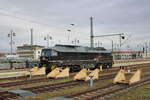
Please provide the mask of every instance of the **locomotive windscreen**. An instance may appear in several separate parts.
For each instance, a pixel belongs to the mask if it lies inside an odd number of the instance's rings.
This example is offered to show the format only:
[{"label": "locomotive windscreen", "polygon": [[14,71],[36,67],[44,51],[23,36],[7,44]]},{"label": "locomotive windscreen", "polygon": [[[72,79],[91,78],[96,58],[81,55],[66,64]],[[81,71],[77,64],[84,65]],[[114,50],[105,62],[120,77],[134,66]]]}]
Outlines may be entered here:
[{"label": "locomotive windscreen", "polygon": [[53,55],[51,53],[51,49],[43,49],[41,55],[42,56],[46,56],[47,57]]}]

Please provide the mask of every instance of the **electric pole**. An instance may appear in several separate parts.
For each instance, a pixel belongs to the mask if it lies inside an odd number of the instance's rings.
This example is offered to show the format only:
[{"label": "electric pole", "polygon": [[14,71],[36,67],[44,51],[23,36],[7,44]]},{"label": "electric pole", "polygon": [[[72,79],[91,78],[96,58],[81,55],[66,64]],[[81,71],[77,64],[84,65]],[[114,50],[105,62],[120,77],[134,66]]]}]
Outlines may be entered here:
[{"label": "electric pole", "polygon": [[147,56],[147,48],[148,50],[147,41],[145,44],[145,48],[146,58]]},{"label": "electric pole", "polygon": [[113,47],[114,49],[113,43],[113,39],[112,42],[112,53],[113,51]]},{"label": "electric pole", "polygon": [[31,47],[33,44],[33,29],[30,29],[31,33]]},{"label": "electric pole", "polygon": [[91,17],[90,20],[91,31],[90,34],[91,32],[90,40],[91,44],[91,48],[94,48],[94,41],[93,28],[93,17]]}]

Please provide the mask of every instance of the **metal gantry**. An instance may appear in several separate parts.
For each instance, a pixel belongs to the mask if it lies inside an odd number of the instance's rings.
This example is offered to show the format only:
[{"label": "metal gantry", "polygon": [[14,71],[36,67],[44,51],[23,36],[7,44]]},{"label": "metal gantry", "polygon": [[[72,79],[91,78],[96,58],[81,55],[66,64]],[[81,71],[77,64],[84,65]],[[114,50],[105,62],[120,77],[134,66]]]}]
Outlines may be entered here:
[{"label": "metal gantry", "polygon": [[[91,43],[91,48],[94,48],[94,38],[96,38],[96,37],[107,37],[107,36],[116,36],[119,35],[120,39],[119,41],[120,42],[120,45],[119,45],[121,50],[121,45],[122,45],[122,42],[120,41],[125,38],[124,33],[118,33],[118,34],[99,35],[99,36],[94,36],[94,34],[93,34],[93,17],[90,17],[90,26],[91,28],[90,28],[91,30],[90,30],[90,43]],[[113,42],[112,43],[113,43]],[[113,45],[113,44],[112,44]],[[113,46],[112,47],[113,47]]]},{"label": "metal gantry", "polygon": [[[122,42],[122,41],[120,40],[125,39],[124,33],[119,33],[117,34],[113,34],[103,35],[93,36],[93,38],[99,37],[103,37],[114,36],[119,36],[119,43],[120,41],[119,45],[121,50]],[[112,43],[113,43],[113,42],[112,41]],[[112,47],[113,47],[113,46],[112,45]]]}]

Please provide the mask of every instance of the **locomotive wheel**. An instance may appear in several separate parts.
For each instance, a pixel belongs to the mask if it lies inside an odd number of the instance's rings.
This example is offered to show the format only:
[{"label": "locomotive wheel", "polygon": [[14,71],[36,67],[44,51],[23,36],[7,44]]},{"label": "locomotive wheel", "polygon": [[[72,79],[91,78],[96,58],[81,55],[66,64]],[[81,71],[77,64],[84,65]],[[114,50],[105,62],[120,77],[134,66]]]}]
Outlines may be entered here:
[{"label": "locomotive wheel", "polygon": [[70,65],[69,68],[70,68],[70,72],[77,72],[81,70],[81,66],[79,65]]},{"label": "locomotive wheel", "polygon": [[50,67],[46,67],[46,75],[53,70],[51,70],[51,65]]}]

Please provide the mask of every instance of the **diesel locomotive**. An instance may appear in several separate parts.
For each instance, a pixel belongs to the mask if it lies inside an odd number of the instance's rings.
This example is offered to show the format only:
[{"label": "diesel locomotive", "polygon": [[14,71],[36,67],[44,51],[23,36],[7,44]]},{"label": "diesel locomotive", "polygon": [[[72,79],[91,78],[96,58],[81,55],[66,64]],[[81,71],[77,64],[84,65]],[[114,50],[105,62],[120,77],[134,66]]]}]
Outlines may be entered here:
[{"label": "diesel locomotive", "polygon": [[46,66],[47,70],[51,70],[53,66],[64,67],[69,67],[72,72],[78,71],[84,67],[87,68],[92,69],[99,68],[101,65],[104,68],[111,68],[113,63],[113,60],[112,56],[111,51],[109,51],[102,47],[93,48],[80,46],[72,45],[55,45],[54,47],[50,48],[42,49],[40,60],[40,66]]}]

